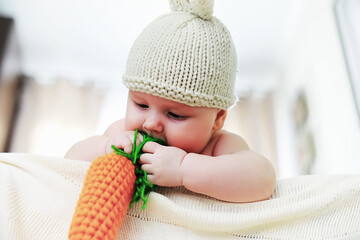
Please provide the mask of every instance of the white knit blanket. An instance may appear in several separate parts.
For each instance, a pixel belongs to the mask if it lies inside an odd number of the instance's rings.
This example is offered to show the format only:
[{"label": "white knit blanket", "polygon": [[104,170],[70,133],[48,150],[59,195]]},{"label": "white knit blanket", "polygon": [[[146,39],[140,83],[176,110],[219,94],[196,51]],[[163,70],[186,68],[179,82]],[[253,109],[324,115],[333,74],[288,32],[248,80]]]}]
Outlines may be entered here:
[{"label": "white knit blanket", "polygon": [[[254,203],[240,204],[226,203],[193,193],[181,188],[161,188],[149,195],[149,200],[146,210],[141,210],[141,204],[135,205],[128,213],[119,233],[118,239],[275,239],[279,240],[292,239],[360,239],[360,175],[305,176],[282,180],[278,180],[276,192],[270,200]],[[73,213],[89,163],[80,161],[37,155],[9,153],[0,153],[0,240],[26,239],[47,240],[66,239]]]}]

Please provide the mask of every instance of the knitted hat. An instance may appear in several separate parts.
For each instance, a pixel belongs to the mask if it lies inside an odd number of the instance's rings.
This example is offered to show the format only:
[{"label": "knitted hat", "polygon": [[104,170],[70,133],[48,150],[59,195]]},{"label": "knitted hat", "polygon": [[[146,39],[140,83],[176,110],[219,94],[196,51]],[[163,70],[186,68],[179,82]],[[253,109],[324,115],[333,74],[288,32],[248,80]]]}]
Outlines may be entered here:
[{"label": "knitted hat", "polygon": [[143,92],[189,105],[225,109],[229,108],[235,101],[234,87],[236,71],[236,52],[229,31],[218,19],[212,16],[213,0],[170,0],[171,13],[160,16],[147,26],[134,43],[130,51],[127,62],[126,71],[123,77],[123,82],[130,90]]}]

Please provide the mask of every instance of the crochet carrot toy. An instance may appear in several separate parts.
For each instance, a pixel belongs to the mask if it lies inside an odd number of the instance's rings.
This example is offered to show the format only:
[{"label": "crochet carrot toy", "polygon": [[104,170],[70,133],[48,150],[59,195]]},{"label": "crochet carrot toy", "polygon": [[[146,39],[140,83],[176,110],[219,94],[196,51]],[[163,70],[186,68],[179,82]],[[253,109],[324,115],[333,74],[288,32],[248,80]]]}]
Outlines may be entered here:
[{"label": "crochet carrot toy", "polygon": [[143,142],[136,148],[137,131],[136,129],[134,138],[133,151],[129,154],[113,146],[114,152],[100,157],[93,161],[87,171],[81,193],[72,220],[69,232],[69,240],[104,239],[115,239],[117,235],[118,230],[122,223],[127,211],[129,204],[135,203],[142,199],[143,201],[143,209],[145,209],[147,201],[146,195],[156,186],[148,182],[146,172],[139,168],[137,161],[142,153],[141,150],[144,144],[149,141],[154,141],[163,144],[162,140],[153,138],[143,133]]}]

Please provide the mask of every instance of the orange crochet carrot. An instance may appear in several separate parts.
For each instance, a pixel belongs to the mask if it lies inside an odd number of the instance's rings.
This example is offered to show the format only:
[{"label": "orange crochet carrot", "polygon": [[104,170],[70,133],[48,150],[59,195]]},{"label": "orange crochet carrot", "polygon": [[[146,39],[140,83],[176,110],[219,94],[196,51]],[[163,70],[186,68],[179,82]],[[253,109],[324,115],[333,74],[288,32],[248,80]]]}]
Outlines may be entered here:
[{"label": "orange crochet carrot", "polygon": [[143,142],[136,148],[137,129],[134,138],[134,144],[132,154],[125,153],[124,151],[113,146],[114,153],[104,155],[94,160],[87,171],[82,189],[69,230],[69,240],[104,239],[115,239],[118,231],[123,221],[130,203],[138,202],[141,198],[144,201],[143,210],[146,206],[147,200],[146,195],[156,187],[148,182],[146,172],[140,169],[136,163],[142,153],[141,150],[143,145],[149,141],[154,141],[163,144],[162,140],[152,138],[143,133]]}]

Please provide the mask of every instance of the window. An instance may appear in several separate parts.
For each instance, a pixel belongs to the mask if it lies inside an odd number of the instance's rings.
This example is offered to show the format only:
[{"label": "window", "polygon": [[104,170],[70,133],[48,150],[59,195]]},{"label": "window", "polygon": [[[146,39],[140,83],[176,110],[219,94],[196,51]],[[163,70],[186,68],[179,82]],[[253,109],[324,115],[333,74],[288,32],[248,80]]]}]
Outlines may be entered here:
[{"label": "window", "polygon": [[359,118],[360,122],[360,0],[337,0],[335,3],[335,14],[343,50],[346,65],[353,92],[353,95]]}]

